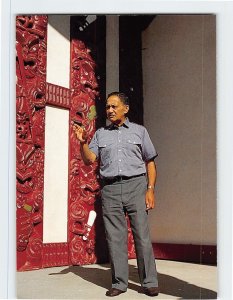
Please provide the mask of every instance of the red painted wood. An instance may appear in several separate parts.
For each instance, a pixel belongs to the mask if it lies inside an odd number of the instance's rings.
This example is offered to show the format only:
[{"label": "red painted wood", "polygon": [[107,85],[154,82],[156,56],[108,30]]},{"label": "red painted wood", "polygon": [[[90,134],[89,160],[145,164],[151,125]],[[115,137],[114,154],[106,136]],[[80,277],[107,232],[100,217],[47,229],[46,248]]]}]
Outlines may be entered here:
[{"label": "red painted wood", "polygon": [[[47,16],[17,16],[16,21],[16,73],[17,77],[16,92],[16,118],[17,126],[16,131],[17,141],[16,145],[17,165],[17,269],[22,271],[55,266],[72,264],[77,265],[89,264],[97,262],[106,262],[108,256],[103,223],[100,198],[100,188],[98,180],[98,162],[91,166],[85,166],[80,155],[79,144],[72,129],[73,121],[83,125],[89,134],[89,141],[96,130],[96,101],[100,101],[97,81],[95,73],[95,64],[90,51],[82,41],[75,39],[71,40],[71,90],[46,82],[46,60]],[[69,170],[68,215],[68,243],[43,244],[43,196],[44,174],[44,142],[45,120],[45,105],[49,105],[70,109],[70,121]],[[96,220],[89,234],[88,240],[84,242],[83,237],[87,231],[87,220],[91,210],[95,210],[97,214]],[[129,226],[129,258],[135,258],[135,251],[132,233]]]},{"label": "red painted wood", "polygon": [[45,243],[47,244],[43,244],[43,260],[42,267],[44,268],[48,267],[61,266],[69,265],[68,254],[68,243]]},{"label": "red painted wood", "polygon": [[89,214],[91,210],[95,210],[95,204],[98,200],[100,187],[98,181],[98,167],[97,163],[90,166],[85,166],[81,157],[80,150],[80,146],[72,128],[72,122],[75,122],[85,127],[89,135],[89,141],[95,132],[95,126],[96,112],[95,101],[99,101],[98,96],[99,94],[97,81],[95,75],[95,63],[91,56],[91,52],[81,40],[73,39],[71,42],[71,90],[70,129],[70,169],[69,174],[70,178],[69,189],[69,246],[70,264],[76,265],[91,264],[97,261],[96,253],[95,249],[96,245],[96,241],[95,226],[91,229],[88,240],[84,242],[83,237],[87,230],[86,226]]},{"label": "red painted wood", "polygon": [[43,194],[44,166],[44,126],[45,108],[46,52],[47,17],[42,15],[38,16],[16,16],[16,73],[17,77],[16,90],[16,190],[17,210],[16,214],[17,218],[17,269],[22,271],[41,268],[42,262],[42,242]]},{"label": "red painted wood", "polygon": [[134,240],[131,227],[130,228],[130,224],[128,216],[126,216],[127,220],[128,228],[128,258],[131,259],[136,258],[136,254],[135,249]]},{"label": "red painted wood", "polygon": [[70,89],[65,88],[54,84],[48,83],[46,85],[46,104],[51,104],[49,105],[56,106],[62,108],[68,108],[68,110],[71,106],[71,96]]},{"label": "red painted wood", "polygon": [[208,264],[212,264],[216,265],[217,261],[217,247],[214,245],[203,245],[181,244],[158,243],[153,243],[153,247],[155,256],[158,259],[173,260],[177,261],[190,262]]}]

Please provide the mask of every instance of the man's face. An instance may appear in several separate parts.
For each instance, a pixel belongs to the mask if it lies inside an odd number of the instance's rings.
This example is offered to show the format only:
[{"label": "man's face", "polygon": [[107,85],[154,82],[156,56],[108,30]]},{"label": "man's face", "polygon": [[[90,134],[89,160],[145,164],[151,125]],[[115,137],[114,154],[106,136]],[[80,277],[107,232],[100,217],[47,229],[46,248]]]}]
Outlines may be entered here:
[{"label": "man's face", "polygon": [[107,99],[106,108],[107,117],[110,122],[115,124],[120,125],[125,121],[125,115],[128,111],[129,110],[129,106],[124,104],[117,95],[112,95]]}]

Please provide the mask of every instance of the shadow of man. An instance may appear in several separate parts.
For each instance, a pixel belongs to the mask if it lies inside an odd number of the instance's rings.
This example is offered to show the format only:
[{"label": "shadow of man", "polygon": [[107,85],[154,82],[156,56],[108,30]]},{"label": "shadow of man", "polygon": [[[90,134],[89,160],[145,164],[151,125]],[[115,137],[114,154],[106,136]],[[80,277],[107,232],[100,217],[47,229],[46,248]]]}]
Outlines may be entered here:
[{"label": "shadow of man", "polygon": [[[176,297],[180,299],[217,299],[217,293],[214,291],[194,285],[169,275],[158,273],[159,285],[161,294],[170,295]],[[111,270],[109,264],[102,264],[98,267],[84,266],[71,266],[62,270],[58,273],[51,273],[48,275],[64,275],[70,273],[70,272],[91,283],[106,289],[109,289],[111,286]],[[129,281],[128,288],[137,292],[141,292],[137,268],[133,265],[131,265],[129,260]]]},{"label": "shadow of man", "polygon": [[159,276],[159,281],[160,289],[161,293],[178,297],[180,299],[217,299],[217,294],[215,291],[195,285],[185,281],[179,279],[172,276],[160,273]]},{"label": "shadow of man", "polygon": [[[99,268],[92,267],[86,266],[68,266],[70,267],[64,269],[58,273],[51,273],[48,275],[64,275],[70,273],[70,272],[91,283],[106,289],[109,289],[111,286],[111,272],[110,265],[108,264],[101,264]],[[139,290],[139,283],[135,284],[136,283],[129,282],[128,288],[137,291]],[[129,265],[129,272],[132,273],[136,272],[137,274],[137,268],[133,266]],[[133,277],[137,277],[134,274]]]}]

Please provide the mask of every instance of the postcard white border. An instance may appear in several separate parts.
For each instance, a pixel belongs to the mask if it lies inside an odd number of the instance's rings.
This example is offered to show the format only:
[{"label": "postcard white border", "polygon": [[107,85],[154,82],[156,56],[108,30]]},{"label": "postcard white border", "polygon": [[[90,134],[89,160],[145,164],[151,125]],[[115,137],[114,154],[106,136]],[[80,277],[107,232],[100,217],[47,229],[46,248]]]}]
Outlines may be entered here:
[{"label": "postcard white border", "polygon": [[1,223],[0,230],[0,298],[16,299],[16,287],[15,222],[15,104],[15,52],[14,48],[15,26],[15,15],[20,14],[118,14],[124,13],[183,14],[216,14],[217,18],[217,180],[217,192],[218,248],[218,299],[233,299],[232,284],[232,272],[233,268],[232,259],[232,246],[233,170],[233,39],[233,1],[189,1],[165,0],[161,1],[151,0],[64,0],[2,0],[0,6],[1,38],[1,73],[0,90],[1,94],[0,105],[0,193],[1,197],[0,216]]}]

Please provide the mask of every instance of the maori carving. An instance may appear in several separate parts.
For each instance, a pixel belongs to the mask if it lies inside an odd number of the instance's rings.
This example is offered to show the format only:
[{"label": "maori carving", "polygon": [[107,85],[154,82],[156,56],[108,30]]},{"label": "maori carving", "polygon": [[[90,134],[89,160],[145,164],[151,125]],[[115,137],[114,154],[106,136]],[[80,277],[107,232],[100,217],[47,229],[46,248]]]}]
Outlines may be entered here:
[{"label": "maori carving", "polygon": [[[16,73],[17,77],[16,88],[16,148],[17,226],[17,269],[21,271],[36,269],[44,267],[73,264],[78,265],[97,263],[98,253],[102,255],[103,250],[101,246],[105,243],[104,232],[99,199],[98,164],[90,166],[85,166],[81,158],[79,144],[72,129],[73,121],[84,126],[88,133],[90,140],[94,133],[97,114],[95,103],[99,100],[98,83],[95,73],[96,66],[90,51],[81,40],[75,39],[71,40],[71,77],[70,90],[46,82],[47,16],[16,16]],[[42,240],[43,222],[44,151],[45,111],[46,103],[56,106],[68,108],[70,112],[69,184],[68,223],[68,243],[44,244]],[[97,211],[97,217],[86,241],[82,238],[86,234],[88,217],[91,210]],[[129,255],[133,258],[134,247],[132,238],[129,238]],[[129,237],[133,236],[129,228]]]},{"label": "maori carving", "polygon": [[79,265],[95,263],[97,259],[95,253],[95,230],[91,230],[87,241],[82,240],[85,234],[87,229],[86,225],[90,211],[93,210],[95,201],[98,201],[99,185],[97,171],[97,164],[90,166],[85,166],[82,160],[80,153],[79,143],[76,138],[72,129],[72,122],[75,122],[85,127],[90,140],[95,131],[95,122],[96,116],[95,101],[98,100],[98,84],[95,75],[95,63],[91,56],[91,52],[81,40],[72,40],[71,45],[71,100],[70,117],[71,121],[70,152],[70,176],[69,207],[69,238],[70,258],[71,264]]},{"label": "maori carving", "polygon": [[47,16],[16,16],[16,73],[17,77],[16,90],[16,159],[17,215],[17,258],[18,270],[23,270],[36,269],[41,267],[42,250],[42,220],[43,198],[44,148],[44,136],[45,98],[46,52],[46,44]]},{"label": "maori carving", "polygon": [[56,84],[47,83],[46,86],[46,103],[55,106],[66,108],[70,108],[70,89],[69,89],[55,85]]},{"label": "maori carving", "polygon": [[44,268],[47,267],[62,266],[69,265],[68,256],[68,244],[66,243],[54,243],[50,244],[43,244],[43,266]]},{"label": "maori carving", "polygon": [[128,232],[128,258],[131,259],[136,257],[135,247],[134,242],[134,240],[131,227],[130,228],[130,224],[128,216],[127,216]]}]

